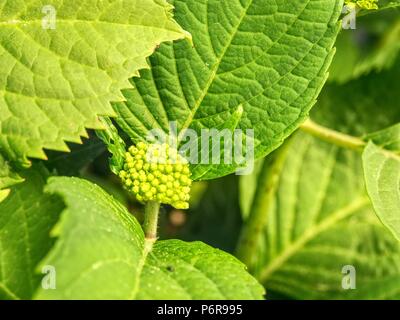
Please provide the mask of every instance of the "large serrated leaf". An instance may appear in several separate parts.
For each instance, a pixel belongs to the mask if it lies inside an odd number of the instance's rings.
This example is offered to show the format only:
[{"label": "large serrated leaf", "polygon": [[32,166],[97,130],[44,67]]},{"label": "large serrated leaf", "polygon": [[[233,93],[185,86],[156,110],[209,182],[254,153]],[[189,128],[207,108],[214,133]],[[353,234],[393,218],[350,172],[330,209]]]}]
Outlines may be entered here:
[{"label": "large serrated leaf", "polygon": [[80,142],[80,136],[86,136],[86,128],[102,128],[97,115],[115,115],[109,102],[123,100],[121,89],[130,87],[128,79],[133,76],[137,76],[139,69],[148,67],[146,59],[161,42],[182,38],[185,34],[179,26],[172,20],[171,7],[165,0],[107,0],[103,1],[91,0],[72,0],[68,1],[54,0],[18,0],[12,1],[0,0],[0,93],[0,150],[7,158],[27,165],[27,157],[46,158],[43,149],[67,150],[64,141]]},{"label": "large serrated leaf", "polygon": [[253,299],[261,299],[264,290],[245,270],[245,266],[232,256],[201,243],[186,243],[175,240],[161,241],[152,246],[152,241],[145,240],[142,229],[134,217],[128,213],[126,209],[100,188],[90,182],[75,178],[51,178],[46,188],[47,192],[58,194],[65,200],[66,208],[54,232],[58,237],[57,242],[42,264],[54,266],[57,273],[57,288],[53,290],[45,290],[40,287],[35,298],[44,299]]},{"label": "large serrated leaf", "polygon": [[[306,117],[313,104],[327,76],[327,70],[333,54],[332,48],[339,28],[338,21],[343,1],[319,0],[296,1],[236,0],[211,0],[191,1],[175,0],[174,5],[176,9],[175,16],[180,25],[192,34],[194,47],[187,43],[164,44],[157,53],[150,58],[151,71],[143,71],[141,79],[132,79],[136,89],[123,92],[128,102],[115,104],[115,108],[119,115],[118,123],[135,141],[142,140],[151,129],[158,128],[169,133],[169,121],[176,121],[180,134],[187,128],[194,129],[199,135],[202,128],[220,128],[232,117],[239,107],[243,107],[243,114],[234,128],[255,130],[256,157],[263,156],[279,146],[286,137],[291,134]],[[210,179],[233,172],[239,164],[227,165],[222,160],[220,165],[198,166],[193,168],[193,179]]]}]

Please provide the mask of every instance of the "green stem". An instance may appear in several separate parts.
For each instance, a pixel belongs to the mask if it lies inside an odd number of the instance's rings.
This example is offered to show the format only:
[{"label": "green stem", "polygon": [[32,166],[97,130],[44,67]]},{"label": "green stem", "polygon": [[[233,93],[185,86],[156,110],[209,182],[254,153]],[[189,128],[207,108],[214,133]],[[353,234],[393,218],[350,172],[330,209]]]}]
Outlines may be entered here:
[{"label": "green stem", "polygon": [[146,203],[145,208],[145,214],[143,226],[144,231],[146,239],[152,240],[156,241],[157,237],[158,220],[160,205],[160,203],[156,201],[150,201]]},{"label": "green stem", "polygon": [[320,139],[339,146],[350,149],[360,151],[366,146],[366,142],[359,138],[352,136],[327,128],[316,123],[309,119],[301,125],[301,130],[302,130]]},{"label": "green stem", "polygon": [[290,141],[280,148],[275,154],[271,161],[265,160],[259,173],[257,179],[257,188],[253,200],[249,216],[243,227],[236,250],[236,256],[251,269],[253,266],[253,260],[256,255],[260,238],[267,223],[269,211],[274,198],[289,147]]}]

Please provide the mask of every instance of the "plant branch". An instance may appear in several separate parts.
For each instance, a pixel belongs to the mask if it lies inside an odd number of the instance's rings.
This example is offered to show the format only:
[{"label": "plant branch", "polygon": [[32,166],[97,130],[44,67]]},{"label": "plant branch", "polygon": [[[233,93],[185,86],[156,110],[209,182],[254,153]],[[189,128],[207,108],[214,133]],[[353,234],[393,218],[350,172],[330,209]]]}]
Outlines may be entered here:
[{"label": "plant branch", "polygon": [[144,219],[143,228],[145,235],[146,239],[155,241],[157,238],[158,219],[160,206],[160,203],[156,201],[150,201],[146,203],[145,208],[145,215]]},{"label": "plant branch", "polygon": [[322,140],[329,142],[338,146],[353,150],[362,151],[365,146],[366,146],[366,142],[359,138],[336,131],[320,125],[314,122],[310,119],[309,119],[301,125],[301,130],[302,130]]},{"label": "plant branch", "polygon": [[257,188],[253,200],[249,216],[242,230],[236,250],[236,256],[251,269],[253,265],[253,260],[256,255],[261,234],[262,234],[267,223],[269,211],[274,198],[289,147],[290,141],[277,150],[272,160],[265,159],[260,172],[257,178]]}]

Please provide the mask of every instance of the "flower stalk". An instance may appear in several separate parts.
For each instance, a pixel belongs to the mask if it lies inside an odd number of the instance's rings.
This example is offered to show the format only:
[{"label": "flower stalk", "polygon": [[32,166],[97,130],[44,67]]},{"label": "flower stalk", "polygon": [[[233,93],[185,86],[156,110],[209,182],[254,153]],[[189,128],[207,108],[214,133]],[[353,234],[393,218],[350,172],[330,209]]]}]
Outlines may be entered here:
[{"label": "flower stalk", "polygon": [[146,203],[145,208],[145,213],[143,227],[146,239],[155,241],[157,239],[158,217],[159,217],[160,203],[156,201],[150,201]]}]

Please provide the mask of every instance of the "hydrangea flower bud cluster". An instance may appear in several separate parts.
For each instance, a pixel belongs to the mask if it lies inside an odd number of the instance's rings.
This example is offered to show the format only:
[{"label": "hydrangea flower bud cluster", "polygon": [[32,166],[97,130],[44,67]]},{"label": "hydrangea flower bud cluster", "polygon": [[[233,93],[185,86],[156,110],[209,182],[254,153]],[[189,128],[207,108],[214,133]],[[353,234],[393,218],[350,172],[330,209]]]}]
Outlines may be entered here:
[{"label": "hydrangea flower bud cluster", "polygon": [[125,161],[123,169],[118,173],[121,179],[125,188],[133,193],[140,202],[155,201],[166,204],[169,204],[178,209],[186,209],[189,207],[190,189],[192,182],[190,178],[190,173],[188,161],[177,152],[177,150],[166,144],[148,144],[141,142],[134,146],[130,147],[128,151],[125,155]]}]

